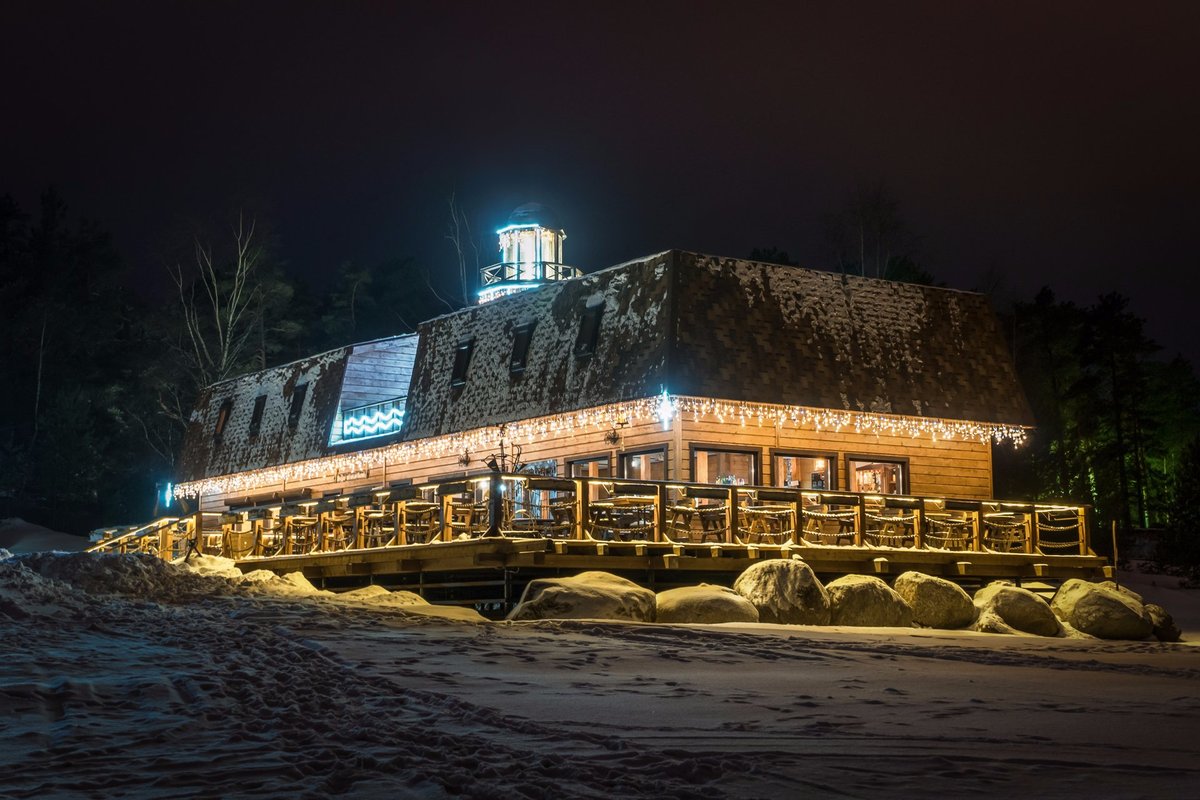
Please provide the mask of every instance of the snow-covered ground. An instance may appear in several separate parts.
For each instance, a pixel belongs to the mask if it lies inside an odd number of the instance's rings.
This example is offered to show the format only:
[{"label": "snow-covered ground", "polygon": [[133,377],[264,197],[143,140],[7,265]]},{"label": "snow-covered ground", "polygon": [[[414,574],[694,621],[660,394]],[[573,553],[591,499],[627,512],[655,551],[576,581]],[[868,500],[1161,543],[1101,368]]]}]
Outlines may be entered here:
[{"label": "snow-covered ground", "polygon": [[[260,573],[242,585],[219,559],[205,561],[203,575],[147,558],[77,554],[0,559],[0,797],[361,797],[688,798],[829,796],[852,797],[1193,797],[1200,774],[1200,648],[1189,643],[1115,642],[914,630],[771,626],[683,626],[590,622],[475,623],[436,617],[402,597],[365,593],[350,601]],[[1128,582],[1177,615],[1188,639],[1196,639],[1195,595],[1141,578]]]},{"label": "snow-covered ground", "polygon": [[90,543],[86,537],[58,532],[16,517],[0,519],[0,548],[13,553],[27,553],[50,550],[75,551],[85,549]]}]

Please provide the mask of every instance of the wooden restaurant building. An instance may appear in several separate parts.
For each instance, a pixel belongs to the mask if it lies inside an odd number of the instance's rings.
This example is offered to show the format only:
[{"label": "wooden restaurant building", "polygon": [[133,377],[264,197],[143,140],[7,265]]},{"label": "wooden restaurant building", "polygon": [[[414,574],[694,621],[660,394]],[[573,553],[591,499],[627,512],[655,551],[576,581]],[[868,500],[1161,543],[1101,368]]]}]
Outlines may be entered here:
[{"label": "wooden restaurant building", "polygon": [[424,322],[416,333],[348,346],[209,386],[198,399],[184,443],[175,495],[190,504],[188,515],[113,534],[100,547],[178,552],[186,541],[261,568],[296,570],[332,585],[374,580],[417,585],[436,598],[510,600],[513,583],[536,576],[602,568],[661,584],[730,579],[758,557],[800,557],[820,573],[925,571],[966,580],[998,577],[1050,579],[1101,574],[1104,563],[1088,546],[1089,509],[1076,504],[993,500],[992,444],[1022,441],[1033,421],[996,318],[980,294],[671,250],[587,274],[561,264],[564,233],[540,206],[520,207],[500,233],[501,262],[483,270],[479,304]]}]

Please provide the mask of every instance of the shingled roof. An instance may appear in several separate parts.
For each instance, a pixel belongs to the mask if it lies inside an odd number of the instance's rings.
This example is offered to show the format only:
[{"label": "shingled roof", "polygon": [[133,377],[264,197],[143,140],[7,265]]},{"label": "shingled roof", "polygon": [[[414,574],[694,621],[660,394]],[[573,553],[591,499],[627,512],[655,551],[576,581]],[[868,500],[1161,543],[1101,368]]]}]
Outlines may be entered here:
[{"label": "shingled roof", "polygon": [[[184,439],[177,475],[179,480],[193,480],[318,457],[327,453],[329,432],[337,412],[346,360],[352,348],[344,347],[320,355],[217,383],[203,390],[192,413]],[[228,409],[226,422],[220,436],[216,434],[217,422],[226,403]],[[263,398],[261,416],[256,426],[252,425],[259,396]],[[293,422],[293,401],[299,389],[304,396],[298,403]]]},{"label": "shingled roof", "polygon": [[[179,478],[193,480],[314,458],[334,452],[331,435],[341,399],[352,405],[407,391],[404,426],[399,436],[336,443],[336,451],[374,447],[387,441],[419,439],[655,395],[666,389],[670,394],[1013,425],[1034,424],[997,321],[984,295],[677,251],[666,252],[454,312],[422,324],[414,346],[411,335],[357,345],[216,384],[202,392],[185,437]],[[345,377],[355,357],[371,375],[387,373],[378,397],[361,395],[362,386]],[[518,328],[530,333],[521,369],[513,369]],[[301,384],[309,387],[294,423],[289,418],[292,394]],[[257,434],[252,429],[255,399],[266,396]],[[223,434],[214,434],[224,404],[230,404]],[[585,329],[585,317],[596,323],[594,340]]]},{"label": "shingled roof", "polygon": [[[421,327],[404,437],[414,439],[652,395],[666,389],[673,394],[1029,426],[1034,422],[996,320],[984,296],[960,291],[675,251],[667,252],[434,319]],[[584,357],[574,353],[582,318],[588,305],[603,305],[595,352]],[[535,321],[525,372],[510,372],[515,326]],[[474,342],[464,385],[455,389],[451,380],[456,351],[470,339]]]}]

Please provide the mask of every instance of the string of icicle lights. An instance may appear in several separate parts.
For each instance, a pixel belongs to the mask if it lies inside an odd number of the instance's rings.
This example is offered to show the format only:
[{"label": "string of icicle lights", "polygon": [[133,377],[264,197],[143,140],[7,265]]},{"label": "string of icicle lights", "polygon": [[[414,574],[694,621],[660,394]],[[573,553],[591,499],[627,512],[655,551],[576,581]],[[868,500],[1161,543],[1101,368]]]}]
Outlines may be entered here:
[{"label": "string of icicle lights", "polygon": [[672,395],[665,392],[660,395],[463,432],[405,442],[398,442],[375,448],[177,484],[173,490],[176,497],[218,494],[238,494],[270,486],[400,465],[416,461],[460,455],[466,451],[478,457],[497,450],[501,441],[519,444],[609,430],[627,424],[659,421],[666,430],[675,418],[701,419],[750,426],[774,426],[916,438],[1023,443],[1027,432],[1021,426],[766,404]]}]

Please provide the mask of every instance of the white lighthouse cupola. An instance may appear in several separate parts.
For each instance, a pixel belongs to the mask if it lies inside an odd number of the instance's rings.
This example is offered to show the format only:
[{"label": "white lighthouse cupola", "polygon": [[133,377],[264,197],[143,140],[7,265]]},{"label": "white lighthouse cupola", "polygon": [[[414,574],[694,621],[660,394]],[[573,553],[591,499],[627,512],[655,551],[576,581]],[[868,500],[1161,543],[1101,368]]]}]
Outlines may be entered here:
[{"label": "white lighthouse cupola", "polygon": [[579,274],[577,269],[563,265],[563,243],[566,236],[555,215],[540,203],[528,203],[517,208],[510,215],[506,225],[498,229],[500,262],[482,269],[478,303],[482,304],[500,297],[540,286],[546,283],[575,277]]}]

